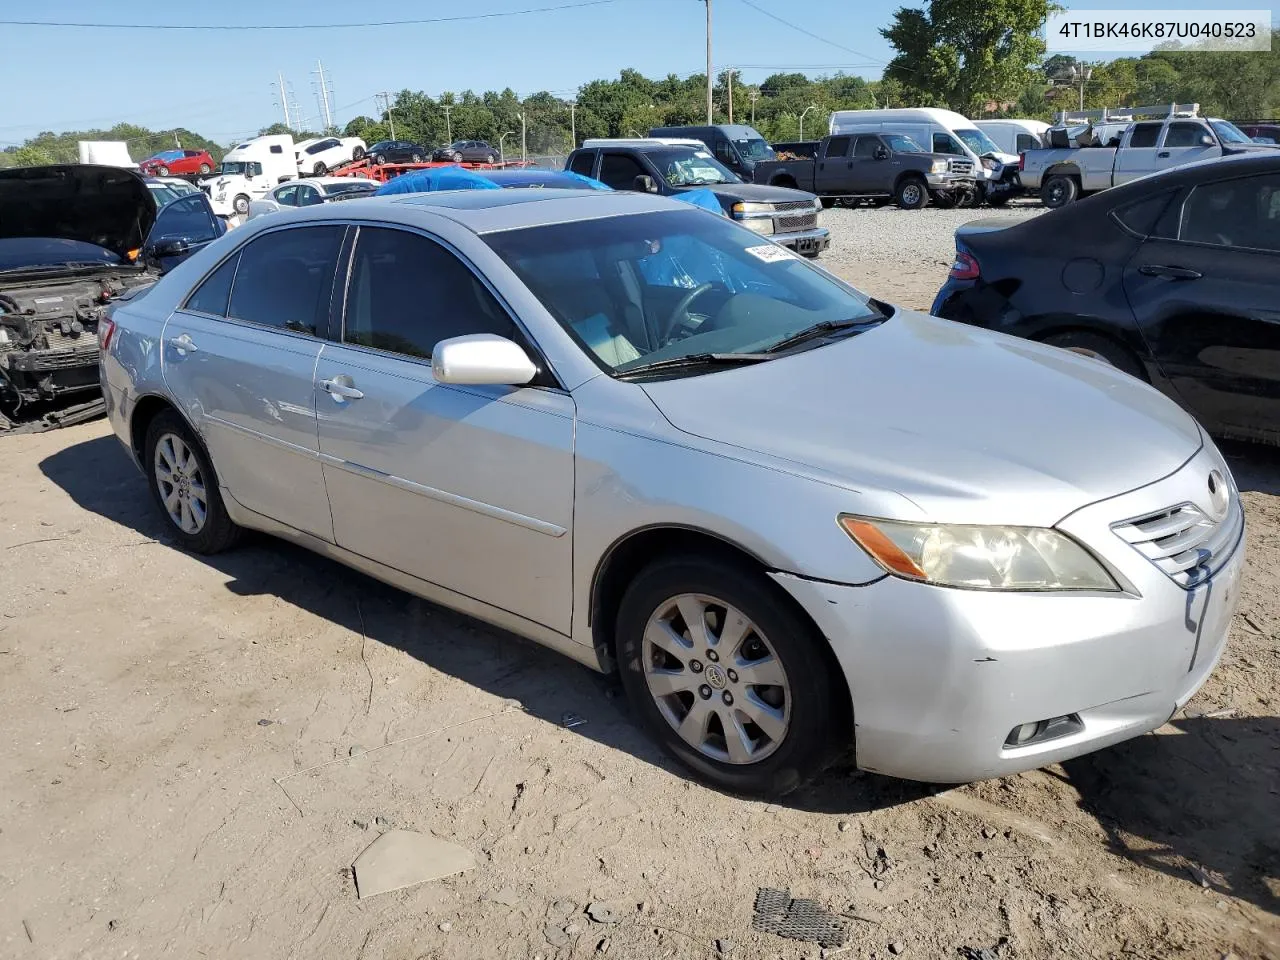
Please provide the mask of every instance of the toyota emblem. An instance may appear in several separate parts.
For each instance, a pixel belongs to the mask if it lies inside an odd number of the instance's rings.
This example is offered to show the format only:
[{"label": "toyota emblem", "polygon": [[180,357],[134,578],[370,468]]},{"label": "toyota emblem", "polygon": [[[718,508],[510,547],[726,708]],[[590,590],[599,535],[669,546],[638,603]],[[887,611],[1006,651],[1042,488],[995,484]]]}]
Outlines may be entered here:
[{"label": "toyota emblem", "polygon": [[1222,473],[1215,469],[1210,472],[1207,483],[1209,496],[1209,505],[1214,520],[1222,520],[1226,516],[1229,506],[1229,493],[1227,481]]}]

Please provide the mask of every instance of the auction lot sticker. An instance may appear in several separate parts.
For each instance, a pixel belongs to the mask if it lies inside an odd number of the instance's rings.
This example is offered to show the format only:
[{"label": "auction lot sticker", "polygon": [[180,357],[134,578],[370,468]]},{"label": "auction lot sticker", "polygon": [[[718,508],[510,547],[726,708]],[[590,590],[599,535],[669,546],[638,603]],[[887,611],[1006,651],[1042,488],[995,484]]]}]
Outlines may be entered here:
[{"label": "auction lot sticker", "polygon": [[1048,53],[1145,53],[1157,50],[1267,52],[1271,50],[1271,10],[1183,10],[1067,9],[1049,14],[1045,29],[1045,40]]},{"label": "auction lot sticker", "polygon": [[794,259],[794,254],[786,248],[774,243],[745,248],[745,252],[765,262],[770,263]]}]

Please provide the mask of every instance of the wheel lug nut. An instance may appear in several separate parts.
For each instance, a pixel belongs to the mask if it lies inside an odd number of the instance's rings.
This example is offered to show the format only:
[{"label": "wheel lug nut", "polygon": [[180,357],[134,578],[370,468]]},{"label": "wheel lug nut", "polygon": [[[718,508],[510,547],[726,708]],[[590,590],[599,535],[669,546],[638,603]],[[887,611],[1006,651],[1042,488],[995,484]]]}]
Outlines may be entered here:
[{"label": "wheel lug nut", "polygon": [[706,655],[708,660],[712,662],[718,662],[718,655],[715,650],[708,650]]},{"label": "wheel lug nut", "polygon": [[710,686],[704,684],[699,688],[699,692],[703,699],[709,699],[712,695],[712,691]]},{"label": "wheel lug nut", "polygon": [[733,683],[737,683],[739,678],[735,670],[730,669],[727,672],[728,679]]},{"label": "wheel lug nut", "polygon": [[703,664],[699,661],[697,659],[690,661],[689,666],[692,672],[697,673],[701,673],[703,669]]},{"label": "wheel lug nut", "polygon": [[734,701],[733,695],[729,691],[725,691],[722,696],[723,701],[726,706],[731,706]]}]

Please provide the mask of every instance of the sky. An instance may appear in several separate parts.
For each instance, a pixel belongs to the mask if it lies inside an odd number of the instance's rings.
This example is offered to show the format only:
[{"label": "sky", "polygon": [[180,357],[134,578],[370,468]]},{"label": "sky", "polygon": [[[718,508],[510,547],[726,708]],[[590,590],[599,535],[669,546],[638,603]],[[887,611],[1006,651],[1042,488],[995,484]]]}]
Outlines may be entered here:
[{"label": "sky", "polygon": [[[6,54],[0,60],[0,146],[18,143],[40,131],[108,127],[123,120],[158,130],[181,126],[219,142],[231,142],[283,118],[275,83],[282,73],[309,127],[318,128],[317,62],[323,62],[339,127],[358,114],[376,115],[376,92],[514,89],[521,97],[544,89],[570,98],[580,84],[632,67],[649,76],[686,75],[705,71],[705,6],[701,0],[596,0],[595,5],[479,20],[414,25],[270,30],[267,25],[335,24],[502,13],[586,2],[582,0],[429,0],[400,4],[357,4],[344,0],[264,0],[258,3],[142,4],[112,0],[47,0],[42,4],[0,3],[0,21],[23,19],[62,23],[250,26],[248,30],[130,29],[0,24]],[[879,34],[903,0],[712,0],[714,69],[737,68],[750,83],[775,72],[848,73],[876,79],[893,52]],[[1207,0],[1123,0],[1126,9],[1204,8]],[[1099,2],[1071,4],[1072,9],[1118,7]],[[1234,7],[1268,8],[1271,4],[1235,0]]]}]

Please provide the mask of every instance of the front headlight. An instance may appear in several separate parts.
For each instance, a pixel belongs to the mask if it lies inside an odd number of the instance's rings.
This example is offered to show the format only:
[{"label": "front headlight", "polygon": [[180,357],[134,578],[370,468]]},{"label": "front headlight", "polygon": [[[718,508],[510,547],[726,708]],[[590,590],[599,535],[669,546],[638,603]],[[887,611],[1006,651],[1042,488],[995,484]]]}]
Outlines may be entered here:
[{"label": "front headlight", "polygon": [[735,215],[756,214],[770,214],[774,212],[774,208],[771,203],[755,202],[747,202],[739,201],[734,204],[732,210]]},{"label": "front headlight", "polygon": [[948,161],[944,159],[938,159],[931,162],[931,173],[936,174],[947,173],[949,166]]},{"label": "front headlight", "polygon": [[845,532],[888,572],[903,578],[952,587],[1016,591],[1119,591],[1118,585],[1095,557],[1074,540],[1053,529],[1029,527],[921,524],[865,518],[844,514],[837,519]]},{"label": "front headlight", "polygon": [[743,226],[752,231],[764,236],[769,236],[774,234],[774,221],[770,218],[765,219],[754,219],[737,221]]}]

